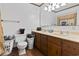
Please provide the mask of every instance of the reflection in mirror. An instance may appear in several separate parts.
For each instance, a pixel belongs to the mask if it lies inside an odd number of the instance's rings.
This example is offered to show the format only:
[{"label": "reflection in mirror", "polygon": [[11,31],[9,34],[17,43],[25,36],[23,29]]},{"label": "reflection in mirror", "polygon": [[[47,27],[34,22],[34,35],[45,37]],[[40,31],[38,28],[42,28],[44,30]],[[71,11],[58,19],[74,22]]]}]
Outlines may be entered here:
[{"label": "reflection in mirror", "polygon": [[70,13],[72,14],[68,14],[63,16],[58,16],[57,19],[57,25],[60,26],[76,26],[76,23],[77,13]]}]

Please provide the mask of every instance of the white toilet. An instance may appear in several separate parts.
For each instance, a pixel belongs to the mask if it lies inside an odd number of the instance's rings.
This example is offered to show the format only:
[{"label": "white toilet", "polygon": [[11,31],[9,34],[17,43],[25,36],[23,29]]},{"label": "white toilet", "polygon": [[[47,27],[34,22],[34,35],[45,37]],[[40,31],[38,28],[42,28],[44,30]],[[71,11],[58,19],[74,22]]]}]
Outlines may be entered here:
[{"label": "white toilet", "polygon": [[18,34],[20,35],[16,35],[16,37],[17,47],[19,51],[19,55],[23,55],[26,54],[26,50],[25,49],[27,46],[27,42],[25,41],[26,39],[26,35],[22,34]]},{"label": "white toilet", "polygon": [[18,42],[17,46],[19,50],[19,55],[21,55],[26,54],[26,50],[25,49],[27,46],[27,42]]}]

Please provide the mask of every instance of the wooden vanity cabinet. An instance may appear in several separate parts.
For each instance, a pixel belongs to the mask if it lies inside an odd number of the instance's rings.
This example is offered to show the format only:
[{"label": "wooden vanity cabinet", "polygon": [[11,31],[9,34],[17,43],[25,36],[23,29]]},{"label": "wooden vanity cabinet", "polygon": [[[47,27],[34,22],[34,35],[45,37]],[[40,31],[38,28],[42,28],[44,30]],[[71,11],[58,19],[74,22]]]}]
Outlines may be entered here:
[{"label": "wooden vanity cabinet", "polygon": [[65,56],[77,56],[78,55],[79,57],[79,43],[67,40],[62,40],[62,55]]},{"label": "wooden vanity cabinet", "polygon": [[44,55],[48,55],[48,39],[47,35],[41,34],[41,51]]},{"label": "wooden vanity cabinet", "polygon": [[38,33],[35,33],[35,47],[39,49],[40,50],[41,48],[40,43],[41,45],[41,40],[40,36],[42,36]]},{"label": "wooden vanity cabinet", "polygon": [[39,49],[44,55],[48,55],[48,47],[47,42],[48,44],[47,40],[47,36],[43,34],[37,33],[35,31],[35,47]]},{"label": "wooden vanity cabinet", "polygon": [[51,56],[60,56],[61,54],[61,39],[55,38],[57,37],[48,36],[48,55]]},{"label": "wooden vanity cabinet", "polygon": [[79,42],[76,42],[64,39],[55,37],[54,36],[44,35],[46,34],[36,33],[35,31],[35,47],[37,47],[40,51],[41,52],[45,55],[54,56],[79,56]]},{"label": "wooden vanity cabinet", "polygon": [[61,54],[61,39],[51,36],[45,35],[46,34],[35,33],[35,47],[39,49],[44,55],[55,56],[60,56]]}]

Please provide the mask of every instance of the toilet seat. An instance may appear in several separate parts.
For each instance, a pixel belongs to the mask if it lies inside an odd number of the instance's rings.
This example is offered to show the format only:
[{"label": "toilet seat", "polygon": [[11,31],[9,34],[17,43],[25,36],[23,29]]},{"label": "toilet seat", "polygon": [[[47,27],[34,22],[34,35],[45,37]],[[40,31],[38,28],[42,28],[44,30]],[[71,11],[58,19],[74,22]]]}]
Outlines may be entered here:
[{"label": "toilet seat", "polygon": [[17,47],[20,49],[25,49],[27,46],[27,42],[18,42]]},{"label": "toilet seat", "polygon": [[18,44],[16,45],[22,46],[23,45],[27,45],[27,42],[18,42]]}]

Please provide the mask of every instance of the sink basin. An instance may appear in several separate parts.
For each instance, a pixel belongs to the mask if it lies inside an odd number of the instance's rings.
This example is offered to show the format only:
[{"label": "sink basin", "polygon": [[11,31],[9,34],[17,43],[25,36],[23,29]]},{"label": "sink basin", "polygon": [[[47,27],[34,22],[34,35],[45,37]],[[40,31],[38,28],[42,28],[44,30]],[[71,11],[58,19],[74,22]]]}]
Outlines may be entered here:
[{"label": "sink basin", "polygon": [[57,35],[68,36],[68,33],[63,33],[57,32],[53,32],[53,34]]},{"label": "sink basin", "polygon": [[52,33],[54,31],[52,30],[48,30],[49,33]]}]

